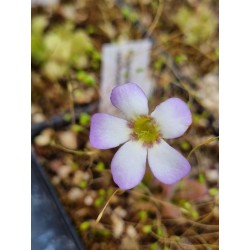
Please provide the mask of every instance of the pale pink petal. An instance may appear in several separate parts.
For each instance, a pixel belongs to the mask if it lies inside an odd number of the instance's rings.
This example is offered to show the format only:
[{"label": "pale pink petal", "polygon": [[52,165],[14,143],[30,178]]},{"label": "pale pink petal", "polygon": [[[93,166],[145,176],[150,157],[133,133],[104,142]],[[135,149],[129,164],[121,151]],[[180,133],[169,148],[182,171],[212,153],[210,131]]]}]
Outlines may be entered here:
[{"label": "pale pink petal", "polygon": [[148,115],[148,101],[143,91],[138,85],[132,83],[128,83],[126,84],[120,85],[113,89],[112,93],[110,98],[113,105],[122,111],[126,117],[130,119],[140,115]]},{"label": "pale pink petal", "polygon": [[178,98],[171,98],[167,100],[158,105],[152,113],[151,116],[155,119],[159,126],[163,138],[169,139],[178,137],[184,134],[185,132],[191,124],[192,122],[192,116],[189,108],[185,102]]},{"label": "pale pink petal", "polygon": [[117,152],[112,160],[111,165],[111,170],[114,182],[122,189],[125,190],[130,189],[134,187],[140,183],[145,173],[146,163],[147,149],[143,147],[140,143],[131,141],[129,141],[122,146]]},{"label": "pale pink petal", "polygon": [[94,115],[93,115],[91,119],[90,134],[90,142],[93,147],[100,149],[107,149],[116,147],[121,144],[129,140],[129,135],[131,131],[129,127],[127,125],[127,121],[123,119],[115,117],[111,115],[102,113],[98,113]]},{"label": "pale pink petal", "polygon": [[187,175],[191,168],[189,163],[186,158],[181,155],[180,153],[170,146],[163,140],[161,139],[160,143],[159,144],[155,144],[152,148],[148,149],[148,160],[151,170],[156,178],[160,181],[166,184],[172,184],[178,181],[182,178]]}]

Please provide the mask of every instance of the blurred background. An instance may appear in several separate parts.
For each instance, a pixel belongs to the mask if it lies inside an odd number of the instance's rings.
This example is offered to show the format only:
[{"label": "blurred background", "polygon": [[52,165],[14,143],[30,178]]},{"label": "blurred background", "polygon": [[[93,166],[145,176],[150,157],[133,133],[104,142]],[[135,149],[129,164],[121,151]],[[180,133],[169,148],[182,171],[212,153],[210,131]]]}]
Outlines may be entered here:
[{"label": "blurred background", "polygon": [[[143,249],[218,249],[218,164],[219,150],[218,143],[219,127],[218,96],[218,0],[126,0],[80,1],[32,0],[31,53],[32,65],[32,126],[38,126],[47,123],[43,130],[34,134],[32,145],[39,161],[42,165],[81,238],[87,249],[120,249],[124,250]],[[148,170],[141,184],[131,190],[124,192],[118,192],[109,200],[117,188],[110,173],[110,162],[117,149],[99,151],[89,145],[89,124],[92,114],[100,109],[99,105],[102,94],[103,45],[108,43],[117,44],[149,38],[152,43],[151,51],[144,51],[150,55],[150,62],[147,72],[154,85],[149,101],[151,110],[158,104],[170,97],[179,97],[188,103],[193,115],[193,123],[185,135],[177,139],[167,141],[189,160],[192,170],[188,176],[174,185],[164,185],[157,181]],[[94,222],[107,202],[109,202],[99,222]],[[110,75],[118,73],[110,69]],[[56,119],[61,120],[56,126]]]}]

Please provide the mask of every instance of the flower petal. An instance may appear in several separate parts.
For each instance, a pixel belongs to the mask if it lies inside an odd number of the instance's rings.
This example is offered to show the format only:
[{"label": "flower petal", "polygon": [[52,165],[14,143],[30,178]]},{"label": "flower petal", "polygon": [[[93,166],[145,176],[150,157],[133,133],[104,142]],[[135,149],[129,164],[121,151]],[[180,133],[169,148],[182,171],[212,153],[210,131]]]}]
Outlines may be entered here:
[{"label": "flower petal", "polygon": [[114,156],[111,163],[111,170],[114,182],[122,189],[125,190],[130,189],[134,187],[140,183],[144,176],[146,167],[146,163],[147,149],[143,147],[140,143],[131,141],[129,141],[120,148]]},{"label": "flower petal", "polygon": [[119,109],[124,113],[126,117],[130,119],[135,117],[139,115],[148,115],[148,101],[142,89],[137,85],[133,83],[128,83],[126,84],[120,85],[113,89],[112,93],[110,98],[113,105]]},{"label": "flower petal", "polygon": [[183,157],[180,153],[170,146],[163,140],[161,140],[159,144],[155,144],[152,148],[148,149],[148,160],[151,170],[156,178],[162,182],[166,184],[172,184],[176,182],[182,178],[187,175],[191,168],[190,164],[189,163],[186,158]]},{"label": "flower petal", "polygon": [[167,100],[158,105],[152,113],[151,116],[155,119],[159,126],[163,137],[167,139],[175,138],[180,136],[183,135],[192,122],[192,116],[189,108],[185,102],[178,98],[171,98]]},{"label": "flower petal", "polygon": [[105,149],[117,147],[119,145],[129,140],[129,135],[131,131],[129,127],[127,125],[127,121],[123,119],[115,117],[111,115],[102,113],[98,113],[94,115],[93,115],[91,120],[90,133],[90,142],[93,147],[100,149]]}]

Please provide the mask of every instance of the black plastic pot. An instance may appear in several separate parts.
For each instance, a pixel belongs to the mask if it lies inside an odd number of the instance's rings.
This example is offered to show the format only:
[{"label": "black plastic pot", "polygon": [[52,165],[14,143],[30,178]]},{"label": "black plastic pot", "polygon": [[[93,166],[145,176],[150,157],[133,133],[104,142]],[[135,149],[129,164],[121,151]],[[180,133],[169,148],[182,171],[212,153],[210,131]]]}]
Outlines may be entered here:
[{"label": "black plastic pot", "polygon": [[[31,246],[32,244],[32,250],[83,250],[87,249],[83,245],[78,235],[72,222],[65,211],[53,187],[50,182],[48,177],[43,168],[39,163],[36,158],[35,152],[32,149],[31,156],[31,209],[32,213],[31,216],[32,221],[31,225],[32,233]],[[50,120],[38,124],[32,125],[32,140],[46,128],[53,128],[55,129],[67,126],[72,121],[65,121],[63,114],[52,117]],[[76,119],[78,119],[80,113],[83,112],[92,113],[96,108],[96,104],[91,104],[75,110]]]},{"label": "black plastic pot", "polygon": [[31,203],[32,209],[32,213],[31,217],[32,221],[31,227],[32,231],[32,238],[31,240],[32,250],[85,250],[78,236],[72,223],[67,215],[64,210],[51,184],[50,184],[47,176],[38,162],[37,162],[35,154],[32,151],[31,160],[31,184],[32,182],[31,191],[32,199]]}]

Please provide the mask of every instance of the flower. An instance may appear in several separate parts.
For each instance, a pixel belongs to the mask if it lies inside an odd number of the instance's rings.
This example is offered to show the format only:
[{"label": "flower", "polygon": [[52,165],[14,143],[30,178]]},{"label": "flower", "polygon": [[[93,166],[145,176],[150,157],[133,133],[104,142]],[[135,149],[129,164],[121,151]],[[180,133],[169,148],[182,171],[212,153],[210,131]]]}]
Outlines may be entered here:
[{"label": "flower", "polygon": [[149,115],[148,104],[147,98],[141,88],[137,85],[133,83],[127,83],[113,88],[110,99],[113,105],[121,111],[125,115],[126,119],[119,118],[105,113],[97,113],[92,116],[90,130],[90,142],[93,147],[100,149],[107,149],[116,147],[123,144],[118,150],[114,156],[111,163],[111,172],[115,183],[123,190],[131,189],[140,183],[145,173],[146,167],[146,161],[148,160],[149,166],[154,176],[161,182],[168,184],[173,184],[188,174],[191,168],[189,162],[178,152],[163,140],[170,139],[183,135],[190,125],[192,121],[191,113],[185,102],[178,98],[170,98],[158,105],[153,112]]}]

